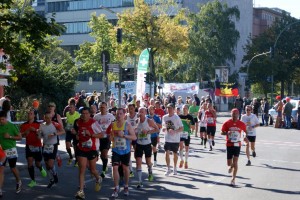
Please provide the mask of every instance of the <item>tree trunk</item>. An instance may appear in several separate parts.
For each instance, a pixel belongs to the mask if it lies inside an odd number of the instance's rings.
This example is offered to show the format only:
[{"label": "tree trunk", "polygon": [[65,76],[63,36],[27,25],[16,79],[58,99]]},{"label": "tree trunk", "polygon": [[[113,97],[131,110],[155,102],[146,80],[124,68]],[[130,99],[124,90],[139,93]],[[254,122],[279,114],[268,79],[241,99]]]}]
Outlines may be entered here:
[{"label": "tree trunk", "polygon": [[282,79],[281,84],[281,99],[285,98],[284,97],[284,81]]}]

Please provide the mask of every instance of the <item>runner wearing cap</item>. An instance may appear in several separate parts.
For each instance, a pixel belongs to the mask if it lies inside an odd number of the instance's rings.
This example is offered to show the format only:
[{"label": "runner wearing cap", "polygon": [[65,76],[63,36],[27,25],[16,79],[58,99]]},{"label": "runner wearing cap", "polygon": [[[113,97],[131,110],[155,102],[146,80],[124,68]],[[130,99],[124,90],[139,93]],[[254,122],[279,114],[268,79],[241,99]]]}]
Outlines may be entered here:
[{"label": "runner wearing cap", "polygon": [[221,130],[221,135],[226,135],[227,157],[228,173],[232,173],[233,172],[232,176],[231,185],[235,187],[235,179],[237,174],[238,168],[238,158],[240,153],[241,145],[241,141],[242,131],[243,131],[247,134],[246,126],[243,122],[239,120],[239,113],[238,109],[233,109],[231,112],[231,116],[232,118],[223,123]]}]

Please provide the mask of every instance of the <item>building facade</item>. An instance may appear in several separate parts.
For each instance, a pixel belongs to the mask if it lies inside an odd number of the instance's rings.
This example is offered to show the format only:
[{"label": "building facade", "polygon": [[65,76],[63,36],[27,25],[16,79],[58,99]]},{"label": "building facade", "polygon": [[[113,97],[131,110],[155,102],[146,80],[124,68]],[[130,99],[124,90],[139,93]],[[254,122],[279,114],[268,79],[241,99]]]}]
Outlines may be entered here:
[{"label": "building facade", "polygon": [[252,36],[255,37],[259,35],[265,31],[266,29],[270,28],[277,18],[279,19],[282,18],[283,13],[290,14],[283,10],[276,8],[272,8],[260,7],[258,8],[253,8],[253,27]]}]

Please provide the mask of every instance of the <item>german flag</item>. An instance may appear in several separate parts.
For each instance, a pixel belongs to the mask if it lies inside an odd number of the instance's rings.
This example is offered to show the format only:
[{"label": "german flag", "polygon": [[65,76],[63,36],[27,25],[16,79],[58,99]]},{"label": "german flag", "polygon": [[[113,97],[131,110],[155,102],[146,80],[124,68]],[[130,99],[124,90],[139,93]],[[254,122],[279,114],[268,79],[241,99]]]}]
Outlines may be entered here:
[{"label": "german flag", "polygon": [[238,88],[238,84],[236,83],[229,83],[216,81],[215,84],[215,95],[218,96],[230,97],[234,96],[238,96],[239,93]]}]

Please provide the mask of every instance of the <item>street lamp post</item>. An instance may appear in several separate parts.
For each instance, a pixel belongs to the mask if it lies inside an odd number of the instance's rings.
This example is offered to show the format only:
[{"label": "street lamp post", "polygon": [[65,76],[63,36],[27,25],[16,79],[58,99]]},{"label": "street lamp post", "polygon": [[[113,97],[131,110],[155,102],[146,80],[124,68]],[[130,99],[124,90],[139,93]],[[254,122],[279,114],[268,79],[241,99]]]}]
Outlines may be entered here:
[{"label": "street lamp post", "polygon": [[[274,47],[270,47],[271,55],[272,56],[271,59],[274,59],[275,51],[277,44],[278,41],[284,31],[285,31],[292,26],[296,24],[300,23],[300,19],[299,21],[296,21],[290,24],[289,24],[283,28],[277,37],[273,46]],[[271,97],[271,105],[273,105],[273,100],[274,86],[273,67],[272,69],[272,73],[271,80],[272,84]],[[281,96],[283,95],[282,93]]]}]

